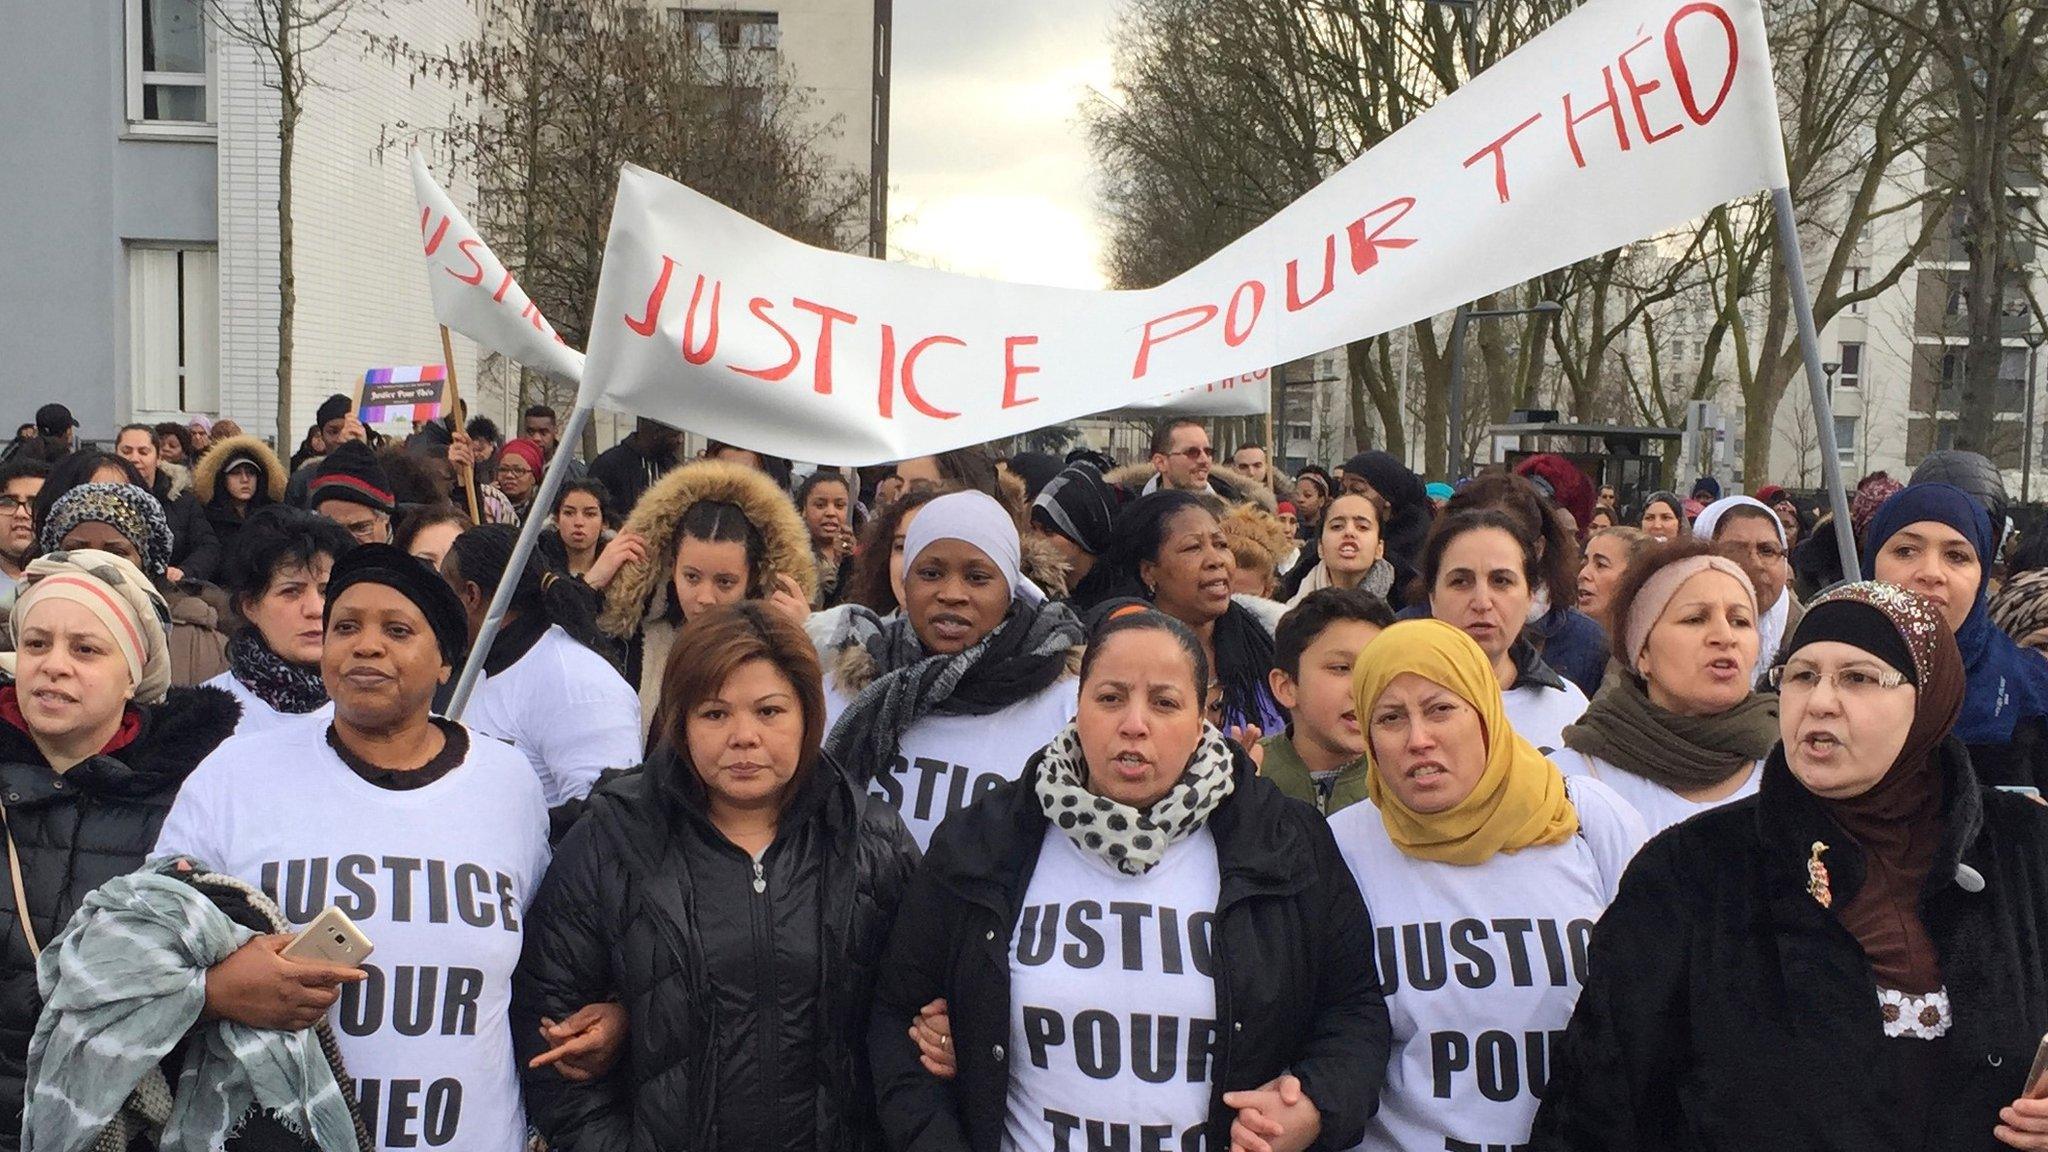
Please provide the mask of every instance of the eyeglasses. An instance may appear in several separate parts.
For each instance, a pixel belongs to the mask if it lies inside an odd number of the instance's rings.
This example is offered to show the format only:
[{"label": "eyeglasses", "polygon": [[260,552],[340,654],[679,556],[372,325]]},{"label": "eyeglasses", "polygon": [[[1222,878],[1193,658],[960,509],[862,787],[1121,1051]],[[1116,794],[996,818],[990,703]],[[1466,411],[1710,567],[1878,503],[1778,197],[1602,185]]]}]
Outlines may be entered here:
[{"label": "eyeglasses", "polygon": [[27,512],[31,512],[33,508],[33,502],[32,498],[9,495],[0,495],[0,515]]},{"label": "eyeglasses", "polygon": [[1850,698],[1871,696],[1878,692],[1896,688],[1907,682],[1907,676],[1895,670],[1878,670],[1860,667],[1847,667],[1828,672],[1803,664],[1773,666],[1767,673],[1768,684],[1783,694],[1803,694],[1812,692],[1824,680],[1831,682],[1838,694]]},{"label": "eyeglasses", "polygon": [[1194,446],[1168,454],[1183,457],[1191,463],[1214,458],[1213,448],[1206,446]]},{"label": "eyeglasses", "polygon": [[524,476],[530,476],[534,474],[532,469],[523,463],[509,464],[502,463],[496,466],[495,475],[503,477],[516,478]]},{"label": "eyeglasses", "polygon": [[1719,547],[1735,559],[1752,559],[1760,563],[1770,563],[1782,560],[1785,556],[1784,550],[1774,543],[1747,545],[1728,542],[1720,542]]},{"label": "eyeglasses", "polygon": [[377,513],[366,519],[341,522],[342,527],[360,543],[371,543],[380,542],[378,538],[385,519],[382,513]]}]

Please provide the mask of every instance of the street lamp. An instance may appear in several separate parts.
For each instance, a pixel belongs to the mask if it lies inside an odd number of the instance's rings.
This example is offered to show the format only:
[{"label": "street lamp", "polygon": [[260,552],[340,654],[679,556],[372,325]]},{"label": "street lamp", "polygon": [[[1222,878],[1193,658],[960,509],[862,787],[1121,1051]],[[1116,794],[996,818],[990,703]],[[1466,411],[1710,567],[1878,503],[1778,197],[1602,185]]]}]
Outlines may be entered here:
[{"label": "street lamp", "polygon": [[1563,306],[1557,302],[1546,300],[1528,308],[1498,309],[1478,309],[1468,304],[1460,307],[1456,313],[1450,339],[1451,343],[1450,380],[1447,449],[1451,455],[1450,467],[1453,482],[1467,477],[1469,463],[1466,459],[1462,432],[1464,421],[1464,390],[1465,334],[1471,320],[1563,312]]},{"label": "street lamp", "polygon": [[2022,484],[2022,504],[2030,503],[2031,457],[2031,446],[2034,428],[2034,409],[2038,350],[2048,335],[2040,325],[2041,319],[2037,314],[2036,323],[2023,337],[2029,348],[2023,437]]}]

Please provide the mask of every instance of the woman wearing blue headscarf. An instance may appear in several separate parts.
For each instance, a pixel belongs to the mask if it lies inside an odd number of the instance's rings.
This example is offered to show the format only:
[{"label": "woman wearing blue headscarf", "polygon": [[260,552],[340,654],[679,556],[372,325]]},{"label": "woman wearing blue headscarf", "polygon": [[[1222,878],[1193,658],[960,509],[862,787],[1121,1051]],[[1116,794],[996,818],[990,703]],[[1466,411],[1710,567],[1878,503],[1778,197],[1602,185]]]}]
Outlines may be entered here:
[{"label": "woman wearing blue headscarf", "polygon": [[2011,788],[2048,789],[2048,662],[2022,648],[1994,624],[1988,608],[1991,567],[1997,556],[1991,523],[1984,507],[1964,490],[1945,483],[1914,483],[1891,496],[1874,514],[1863,541],[1862,564],[1865,577],[1908,588],[1935,602],[1954,631],[1966,665],[1968,684],[1956,734],[1968,747],[1973,766],[1984,784]]}]

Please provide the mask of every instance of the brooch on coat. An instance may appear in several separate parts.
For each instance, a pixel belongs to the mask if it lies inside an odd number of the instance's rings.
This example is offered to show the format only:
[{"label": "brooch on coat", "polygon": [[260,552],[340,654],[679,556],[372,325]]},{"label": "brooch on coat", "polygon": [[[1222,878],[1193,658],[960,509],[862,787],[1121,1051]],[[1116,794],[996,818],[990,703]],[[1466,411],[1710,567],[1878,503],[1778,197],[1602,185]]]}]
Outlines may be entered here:
[{"label": "brooch on coat", "polygon": [[1810,896],[1823,908],[1832,908],[1832,895],[1828,870],[1820,857],[1829,848],[1824,842],[1816,841],[1812,845],[1807,867],[1808,880],[1807,889]]}]

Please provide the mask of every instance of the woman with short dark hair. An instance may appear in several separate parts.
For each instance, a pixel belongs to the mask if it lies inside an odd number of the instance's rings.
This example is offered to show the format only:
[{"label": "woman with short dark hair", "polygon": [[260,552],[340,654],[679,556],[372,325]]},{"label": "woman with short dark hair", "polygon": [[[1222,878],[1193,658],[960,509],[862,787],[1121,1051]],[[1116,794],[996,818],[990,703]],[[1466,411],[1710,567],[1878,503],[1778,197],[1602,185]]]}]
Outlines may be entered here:
[{"label": "woman with short dark hair", "polygon": [[227,645],[228,670],[206,682],[235,696],[243,709],[237,735],[302,720],[326,722],[333,710],[320,672],[326,591],[333,563],[356,546],[354,538],[336,522],[295,508],[279,505],[258,509],[240,529],[229,546],[224,575],[241,623]]},{"label": "woman with short dark hair", "polygon": [[[1233,597],[1231,576],[1234,562],[1218,516],[1205,497],[1186,491],[1160,490],[1128,503],[1118,517],[1111,549],[1101,562],[1114,577],[1107,592],[1146,599],[1162,612],[1184,623],[1200,638],[1221,691],[1220,726],[1228,730],[1252,725],[1267,733],[1284,728],[1285,714],[1270,692],[1269,677],[1274,657],[1272,622]],[[1260,601],[1275,623],[1282,612],[1279,605]]]},{"label": "woman with short dark hair", "polygon": [[[656,750],[641,770],[598,792],[564,843],[529,913],[527,945],[515,990],[515,1033],[530,1061],[526,1085],[533,1122],[554,1147],[569,1149],[867,1150],[880,1148],[864,1039],[875,972],[900,895],[917,863],[917,850],[890,804],[865,794],[821,748],[825,714],[818,658],[801,628],[752,599],[695,613],[676,638],[663,680]],[[552,1023],[607,999],[622,1005],[631,1037],[617,1064],[566,1078],[552,1067],[569,1046],[532,1043]]]},{"label": "woman with short dark hair", "polygon": [[1507,718],[1521,735],[1546,754],[1562,745],[1562,731],[1582,714],[1588,702],[1583,690],[1551,669],[1526,635],[1536,588],[1543,586],[1542,545],[1525,522],[1498,508],[1482,507],[1449,513],[1434,526],[1423,554],[1421,580],[1431,616],[1464,630],[1485,651],[1503,690]]}]

